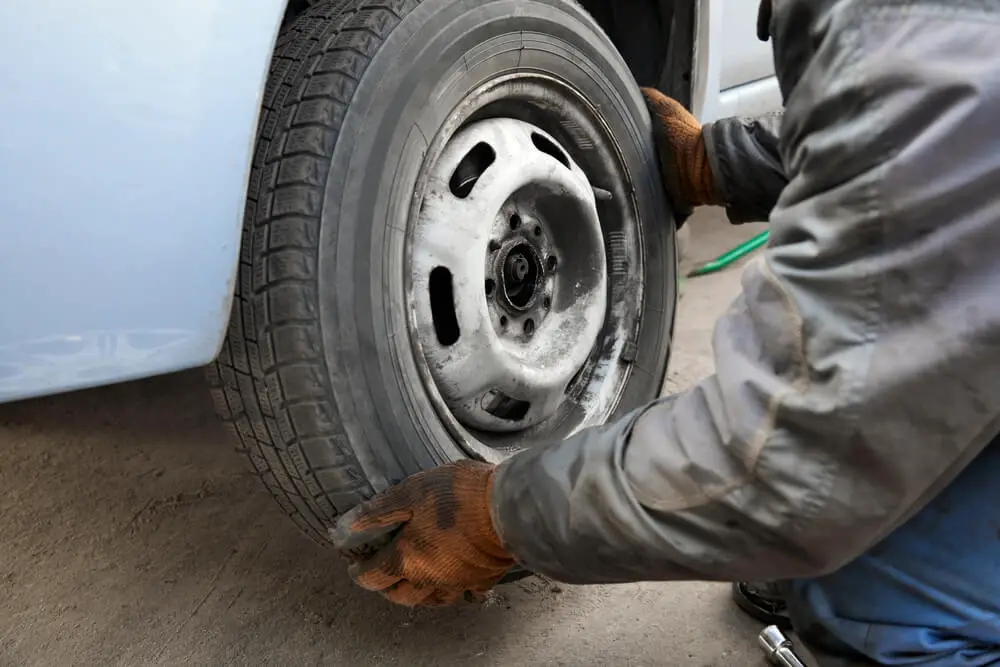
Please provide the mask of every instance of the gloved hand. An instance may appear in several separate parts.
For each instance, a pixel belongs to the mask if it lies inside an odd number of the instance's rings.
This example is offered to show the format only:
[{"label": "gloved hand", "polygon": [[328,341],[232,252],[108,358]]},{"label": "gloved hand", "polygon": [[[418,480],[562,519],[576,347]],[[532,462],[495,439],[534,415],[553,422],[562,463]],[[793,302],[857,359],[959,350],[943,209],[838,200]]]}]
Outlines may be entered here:
[{"label": "gloved hand", "polygon": [[489,591],[516,562],[502,545],[490,517],[489,506],[495,467],[481,462],[461,461],[421,472],[346,513],[330,532],[335,546],[350,560],[349,573],[360,586],[380,593],[393,602],[408,606],[435,606],[451,604],[467,595],[479,596]]},{"label": "gloved hand", "polygon": [[722,205],[716,191],[700,123],[680,103],[652,88],[643,88],[642,91],[651,117],[653,132],[666,192],[680,225],[692,212],[693,207],[703,205]]}]

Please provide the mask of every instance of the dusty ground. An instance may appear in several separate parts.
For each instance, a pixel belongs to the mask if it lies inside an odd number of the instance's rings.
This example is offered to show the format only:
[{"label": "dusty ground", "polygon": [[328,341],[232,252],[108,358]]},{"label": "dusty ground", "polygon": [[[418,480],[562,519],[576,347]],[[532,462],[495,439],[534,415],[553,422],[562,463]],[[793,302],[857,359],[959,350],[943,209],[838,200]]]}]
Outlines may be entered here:
[{"label": "dusty ground", "polygon": [[[249,476],[216,423],[200,372],[190,372],[146,381],[0,407],[0,665],[468,665],[764,665],[754,645],[758,627],[731,607],[726,586],[698,584],[647,584],[589,588],[555,587],[532,578],[506,588],[497,604],[440,611],[406,611],[352,587],[339,560],[301,536]],[[711,371],[711,324],[738,288],[739,269],[686,283],[669,387],[683,387]],[[693,222],[692,259],[709,258],[759,231],[759,226],[728,227],[717,214]]]}]

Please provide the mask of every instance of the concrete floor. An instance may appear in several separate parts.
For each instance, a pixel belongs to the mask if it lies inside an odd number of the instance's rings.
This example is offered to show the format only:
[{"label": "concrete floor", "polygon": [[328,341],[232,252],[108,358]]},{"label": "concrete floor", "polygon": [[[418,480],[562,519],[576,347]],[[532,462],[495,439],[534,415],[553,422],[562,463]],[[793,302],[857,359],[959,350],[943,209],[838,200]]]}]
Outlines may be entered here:
[{"label": "concrete floor", "polygon": [[[398,609],[352,586],[338,557],[302,537],[245,470],[215,420],[200,372],[193,372],[0,407],[0,665],[470,665],[764,665],[754,643],[758,626],[730,606],[727,586],[700,584],[641,584],[585,588],[557,586],[532,578],[504,588],[493,604],[436,611]],[[713,322],[738,289],[739,268],[686,282],[669,388],[681,388],[712,372],[710,338]],[[729,227],[716,211],[692,220],[691,260],[707,259],[759,231],[759,226]]]}]

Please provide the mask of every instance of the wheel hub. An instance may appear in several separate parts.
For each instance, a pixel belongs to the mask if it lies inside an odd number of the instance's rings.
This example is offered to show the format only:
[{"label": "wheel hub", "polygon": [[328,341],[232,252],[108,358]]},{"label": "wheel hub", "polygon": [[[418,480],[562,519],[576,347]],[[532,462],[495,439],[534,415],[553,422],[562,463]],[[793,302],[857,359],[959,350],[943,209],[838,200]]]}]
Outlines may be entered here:
[{"label": "wheel hub", "polygon": [[512,249],[503,262],[502,281],[503,293],[509,306],[518,310],[523,310],[533,299],[541,272],[531,247],[526,244],[521,244]]},{"label": "wheel hub", "polygon": [[454,135],[433,168],[413,236],[411,262],[416,336],[428,363],[428,369],[449,409],[463,426],[487,431],[510,432],[536,425],[555,413],[568,398],[566,390],[593,350],[608,307],[604,243],[593,190],[583,172],[551,137],[529,123],[511,119],[489,119],[469,125]]},{"label": "wheel hub", "polygon": [[499,285],[499,306],[512,315],[516,316],[529,310],[535,303],[539,295],[544,292],[548,276],[537,249],[527,240],[517,234],[505,242],[494,258],[488,258],[487,269],[490,279]]}]

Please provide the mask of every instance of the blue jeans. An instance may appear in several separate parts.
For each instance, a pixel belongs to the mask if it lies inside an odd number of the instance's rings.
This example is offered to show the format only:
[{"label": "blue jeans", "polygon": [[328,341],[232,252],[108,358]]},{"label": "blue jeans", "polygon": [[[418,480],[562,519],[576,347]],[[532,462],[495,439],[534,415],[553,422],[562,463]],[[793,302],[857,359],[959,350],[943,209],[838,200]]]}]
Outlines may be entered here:
[{"label": "blue jeans", "polygon": [[834,573],[818,578],[785,582],[782,586],[794,628],[810,645],[837,654],[864,656],[880,665],[918,665],[922,667],[977,667],[1000,664],[1000,441],[999,437],[924,509],[865,554]]}]

